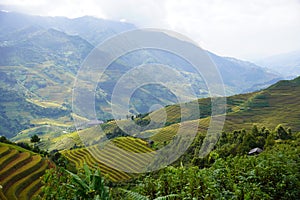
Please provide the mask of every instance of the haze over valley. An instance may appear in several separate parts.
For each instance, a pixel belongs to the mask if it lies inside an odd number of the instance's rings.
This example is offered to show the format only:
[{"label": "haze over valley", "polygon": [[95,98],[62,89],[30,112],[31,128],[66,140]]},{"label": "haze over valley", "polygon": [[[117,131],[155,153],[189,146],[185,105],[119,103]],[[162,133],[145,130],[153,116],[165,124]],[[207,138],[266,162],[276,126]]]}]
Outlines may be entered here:
[{"label": "haze over valley", "polygon": [[238,1],[172,1],[164,0],[159,3],[144,1],[97,1],[89,0],[85,2],[53,1],[10,1],[2,0],[0,7],[0,200],[23,199],[233,199],[298,199],[300,195],[300,95],[300,25],[299,0],[242,2]]}]

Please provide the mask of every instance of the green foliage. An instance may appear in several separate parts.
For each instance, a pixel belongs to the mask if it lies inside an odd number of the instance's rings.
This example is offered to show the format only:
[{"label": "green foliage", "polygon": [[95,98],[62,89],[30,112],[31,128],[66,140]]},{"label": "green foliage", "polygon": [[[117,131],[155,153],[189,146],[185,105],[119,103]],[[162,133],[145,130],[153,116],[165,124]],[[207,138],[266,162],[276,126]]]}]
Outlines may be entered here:
[{"label": "green foliage", "polygon": [[295,148],[288,144],[279,144],[273,148],[264,152],[257,156],[244,156],[228,157],[224,159],[217,159],[215,163],[209,168],[201,169],[197,167],[182,167],[176,168],[172,167],[168,167],[162,170],[156,175],[155,174],[149,175],[142,179],[140,183],[135,189],[138,192],[153,199],[159,196],[170,194],[177,194],[179,199],[269,199],[297,199],[300,194],[300,174],[299,157],[300,151],[299,147]]},{"label": "green foliage", "polygon": [[253,131],[251,131],[253,136],[256,137],[257,137],[261,134],[259,134],[259,129],[258,131],[257,125],[253,125],[252,130]]},{"label": "green foliage", "polygon": [[[139,193],[128,190],[126,190],[121,188],[119,189],[127,194],[126,197],[126,199],[135,200],[149,200],[151,199],[146,196],[139,194]],[[162,196],[158,197],[152,200],[162,200],[175,199],[173,198],[179,195],[171,194],[170,195]]]},{"label": "green foliage", "polygon": [[289,131],[289,133],[285,130],[281,124],[280,124],[275,128],[276,138],[279,139],[283,139],[281,140],[290,139],[291,137],[291,131]]},{"label": "green foliage", "polygon": [[273,134],[269,134],[267,137],[266,142],[264,148],[266,149],[272,147],[275,143],[275,139],[273,138],[275,138]]},{"label": "green foliage", "polygon": [[63,168],[57,167],[59,168],[52,168],[46,171],[46,172],[43,177],[43,182],[44,186],[42,188],[42,193],[40,199],[47,200],[58,200],[73,199],[74,197],[74,191],[69,189],[70,188],[66,186],[71,182],[71,177]]},{"label": "green foliage", "polygon": [[5,136],[1,136],[0,138],[0,142],[10,144],[12,144],[12,142],[8,140]]},{"label": "green foliage", "polygon": [[32,143],[36,143],[40,141],[40,139],[36,134],[32,136],[30,140]]},{"label": "green foliage", "polygon": [[51,200],[60,199],[82,199],[105,200],[111,200],[109,189],[105,184],[104,180],[101,176],[101,174],[98,169],[93,172],[90,170],[86,164],[84,164],[83,168],[76,174],[62,168],[52,169],[48,170],[44,176],[44,182],[42,199],[47,199]]},{"label": "green foliage", "polygon": [[65,157],[59,152],[57,150],[53,150],[55,151],[50,152],[49,157],[50,160],[54,162],[57,166],[62,167],[72,172],[76,172],[76,166]]},{"label": "green foliage", "polygon": [[75,194],[77,197],[81,197],[83,199],[108,200],[112,199],[110,198],[109,187],[105,186],[103,178],[101,177],[100,170],[96,169],[94,173],[90,171],[90,170],[86,164],[84,164],[83,169],[84,169],[84,173],[79,173],[78,175],[71,172],[67,171],[71,176],[72,180],[68,186],[70,188],[75,190]]}]

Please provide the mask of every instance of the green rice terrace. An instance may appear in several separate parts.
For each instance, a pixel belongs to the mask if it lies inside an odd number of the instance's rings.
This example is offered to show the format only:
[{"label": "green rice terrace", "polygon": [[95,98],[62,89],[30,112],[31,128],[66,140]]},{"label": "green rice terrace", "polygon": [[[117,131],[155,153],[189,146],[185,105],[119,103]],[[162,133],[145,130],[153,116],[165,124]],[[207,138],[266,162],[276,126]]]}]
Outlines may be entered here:
[{"label": "green rice terrace", "polygon": [[[278,148],[278,155],[282,153],[286,158],[285,162],[298,163],[295,155],[299,150],[299,138],[300,124],[298,119],[300,115],[299,108],[300,77],[291,81],[281,81],[266,89],[257,92],[232,96],[227,98],[227,114],[224,128],[219,140],[210,154],[203,158],[198,157],[200,147],[204,140],[210,121],[210,99],[206,98],[184,104],[184,109],[180,110],[180,105],[171,105],[151,113],[141,114],[131,118],[117,121],[113,120],[105,123],[69,133],[59,134],[54,131],[51,138],[51,132],[45,135],[35,135],[37,140],[26,139],[26,133],[15,138],[16,144],[1,138],[5,143],[0,143],[0,184],[2,188],[0,191],[1,199],[32,199],[34,196],[39,199],[48,194],[61,196],[64,190],[67,200],[72,195],[65,191],[73,191],[70,187],[78,188],[78,181],[74,186],[63,185],[62,190],[55,189],[54,182],[61,185],[65,182],[72,183],[73,179],[78,180],[87,175],[82,174],[82,168],[87,174],[87,167],[96,174],[100,172],[106,183],[112,187],[114,200],[125,196],[142,194],[153,199],[160,196],[179,193],[175,188],[168,188],[173,192],[164,191],[160,185],[166,184],[165,179],[176,185],[176,181],[171,173],[180,173],[181,168],[187,168],[195,173],[201,172],[203,177],[212,178],[207,184],[216,184],[210,170],[218,170],[218,164],[226,165],[239,159],[246,163],[251,162],[246,154],[253,148],[262,148],[267,159],[271,158],[267,167],[273,167],[272,160],[271,156]],[[184,131],[187,136],[192,126],[197,126],[197,134],[192,144],[182,156],[168,168],[151,173],[139,174],[139,170],[146,166],[153,158],[157,151],[176,139],[179,127],[189,127]],[[253,198],[261,192],[267,197],[272,188],[276,188],[277,192],[270,199],[283,195],[288,196],[288,191],[293,191],[292,198],[296,195],[298,190],[294,191],[289,185],[283,185],[283,189],[273,185],[267,190],[260,190],[252,195],[251,190],[245,192]],[[200,191],[190,186],[189,190],[196,192],[193,196],[199,198],[198,194],[212,195],[209,199],[220,198],[211,194],[209,187]],[[215,190],[215,193],[224,195],[226,191],[236,192],[236,196],[245,198],[236,185],[236,188],[224,188],[224,193]],[[133,122],[141,127],[140,131],[130,136],[126,134],[126,130],[132,130],[130,122]],[[196,181],[186,173],[179,182],[186,185],[185,181]],[[160,127],[162,112],[165,112],[167,117],[164,126]],[[243,181],[237,179],[239,172],[231,171],[233,181]],[[192,108],[195,104],[199,106],[201,113],[194,112]],[[258,184],[266,186],[261,177],[257,177]],[[55,179],[56,173],[63,174],[63,179]],[[27,141],[35,144],[25,146],[26,149],[22,148]],[[289,179],[297,189],[299,183]],[[291,169],[286,169],[288,173],[283,175],[291,178],[289,174]],[[276,180],[270,179],[271,184],[277,184]],[[298,168],[294,166],[293,173],[297,173]],[[191,193],[179,194],[189,199],[186,195]],[[125,191],[121,189],[127,188],[134,191]],[[247,179],[250,172],[244,172]],[[144,186],[138,181],[147,182]],[[123,130],[119,128],[118,124],[123,126]],[[164,177],[163,172],[169,174]],[[124,187],[128,183],[131,187]],[[147,125],[154,119],[150,126]],[[55,167],[49,170],[50,166]],[[104,140],[105,135],[108,140]]]},{"label": "green rice terrace", "polygon": [[300,200],[300,28],[300,0],[251,1],[142,1],[58,1],[2,0],[0,4],[0,200],[230,200]]},{"label": "green rice terrace", "polygon": [[[82,148],[71,150],[63,150],[62,154],[73,163],[75,164],[78,169],[83,167],[85,161],[89,167],[94,168],[99,168],[103,174],[104,174],[111,180],[115,182],[127,180],[131,178],[133,174],[122,172],[124,171],[119,171],[107,165],[109,164],[117,166],[122,166],[133,172],[135,168],[142,167],[141,164],[147,161],[147,159],[151,159],[152,152],[154,153],[152,149],[148,147],[146,142],[142,141],[141,139],[137,139],[129,137],[120,137],[113,140],[112,144],[107,144],[104,150],[100,149],[97,145],[86,147],[88,148]],[[131,157],[127,152],[132,152],[136,153],[136,157]],[[144,153],[149,153],[146,157]]]},{"label": "green rice terrace", "polygon": [[41,178],[45,172],[50,166],[50,161],[37,154],[21,148],[18,148],[13,145],[5,144],[0,142],[0,184],[2,188],[0,191],[0,198],[4,200],[32,199],[33,196],[38,194],[42,191],[40,190],[42,186]]}]

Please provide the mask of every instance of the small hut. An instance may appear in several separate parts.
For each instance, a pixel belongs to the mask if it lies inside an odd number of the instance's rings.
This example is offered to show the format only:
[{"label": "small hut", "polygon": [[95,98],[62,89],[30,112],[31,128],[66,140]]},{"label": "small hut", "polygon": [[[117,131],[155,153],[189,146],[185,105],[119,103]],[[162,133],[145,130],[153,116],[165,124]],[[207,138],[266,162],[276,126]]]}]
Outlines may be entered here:
[{"label": "small hut", "polygon": [[256,155],[262,152],[263,150],[261,148],[257,147],[253,149],[251,149],[248,153],[248,155]]}]

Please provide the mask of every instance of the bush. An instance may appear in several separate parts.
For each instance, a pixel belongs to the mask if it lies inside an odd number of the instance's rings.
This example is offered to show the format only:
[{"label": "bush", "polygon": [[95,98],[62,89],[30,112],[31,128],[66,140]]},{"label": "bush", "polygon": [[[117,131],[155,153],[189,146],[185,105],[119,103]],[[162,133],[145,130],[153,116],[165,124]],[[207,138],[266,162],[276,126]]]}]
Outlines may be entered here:
[{"label": "bush", "polygon": [[299,147],[292,147],[288,144],[279,144],[269,150],[265,151],[257,156],[242,156],[228,157],[224,159],[217,159],[213,165],[209,168],[200,169],[197,167],[168,167],[160,171],[157,175],[153,174],[147,176],[142,179],[139,186],[135,187],[135,191],[152,198],[150,199],[169,194],[176,194],[180,196],[175,199],[267,199],[297,199],[300,195],[300,168],[299,164],[300,160],[300,151]]},{"label": "bush", "polygon": [[104,183],[104,179],[102,178],[99,170],[91,171],[85,163],[83,169],[79,170],[78,174],[73,173],[60,167],[47,170],[46,173],[43,177],[43,181],[44,185],[42,188],[42,196],[39,197],[46,200],[67,199],[94,199],[109,200],[111,199],[109,189]]}]

